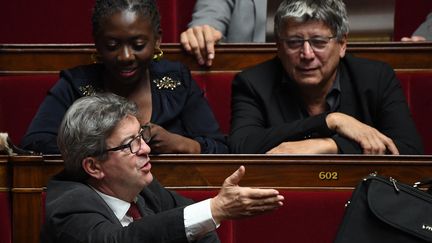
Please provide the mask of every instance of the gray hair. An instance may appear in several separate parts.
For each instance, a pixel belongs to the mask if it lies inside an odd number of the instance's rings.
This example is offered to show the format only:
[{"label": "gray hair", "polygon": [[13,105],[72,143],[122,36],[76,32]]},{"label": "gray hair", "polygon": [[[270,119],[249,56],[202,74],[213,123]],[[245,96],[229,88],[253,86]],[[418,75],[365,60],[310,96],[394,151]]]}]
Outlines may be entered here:
[{"label": "gray hair", "polygon": [[88,174],[82,169],[82,160],[89,156],[95,156],[98,160],[105,161],[109,156],[104,152],[106,149],[106,140],[112,133],[119,122],[128,115],[136,116],[138,110],[136,104],[127,100],[126,98],[110,93],[100,93],[92,96],[83,97],[74,102],[65,115],[59,129],[57,140],[59,148],[64,160],[65,172],[78,180],[83,181],[88,178]]},{"label": "gray hair", "polygon": [[346,8],[344,2],[341,0],[285,0],[280,5],[275,15],[274,22],[274,33],[276,38],[278,38],[281,30],[286,19],[290,19],[302,23],[312,20],[316,21],[320,21],[328,25],[338,40],[341,40],[349,31],[349,26]]}]

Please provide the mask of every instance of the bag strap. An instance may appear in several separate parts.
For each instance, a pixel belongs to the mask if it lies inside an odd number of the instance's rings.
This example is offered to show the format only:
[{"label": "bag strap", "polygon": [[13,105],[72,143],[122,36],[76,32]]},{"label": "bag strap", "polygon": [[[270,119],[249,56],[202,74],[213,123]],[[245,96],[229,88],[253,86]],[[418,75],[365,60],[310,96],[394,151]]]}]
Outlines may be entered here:
[{"label": "bag strap", "polygon": [[[423,186],[427,187],[426,193],[427,191],[427,193],[432,195],[432,178],[426,178],[424,179],[423,179],[414,183],[413,186],[415,188],[419,189],[419,187],[423,187]],[[396,184],[397,181],[394,178],[390,177],[387,179],[381,176],[380,176],[376,171],[371,173],[366,177],[362,180],[366,180],[372,178],[378,178],[382,180],[389,180],[394,186],[397,191],[399,190]]]},{"label": "bag strap", "polygon": [[417,188],[421,186],[428,186],[427,193],[431,194],[432,196],[432,178],[427,178],[425,179],[424,179],[414,183],[413,187]]}]

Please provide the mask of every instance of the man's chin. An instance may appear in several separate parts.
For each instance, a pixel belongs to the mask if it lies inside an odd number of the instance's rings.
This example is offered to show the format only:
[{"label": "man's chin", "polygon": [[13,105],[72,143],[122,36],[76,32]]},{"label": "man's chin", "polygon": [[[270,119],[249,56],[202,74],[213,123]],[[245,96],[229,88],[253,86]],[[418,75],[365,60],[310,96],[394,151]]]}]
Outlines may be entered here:
[{"label": "man's chin", "polygon": [[144,182],[144,186],[147,186],[152,183],[153,179],[154,179],[152,174],[153,173],[149,172],[145,175]]},{"label": "man's chin", "polygon": [[321,83],[321,79],[319,79],[315,77],[303,77],[305,76],[298,78],[297,81],[298,85],[302,87],[313,87],[317,86]]}]

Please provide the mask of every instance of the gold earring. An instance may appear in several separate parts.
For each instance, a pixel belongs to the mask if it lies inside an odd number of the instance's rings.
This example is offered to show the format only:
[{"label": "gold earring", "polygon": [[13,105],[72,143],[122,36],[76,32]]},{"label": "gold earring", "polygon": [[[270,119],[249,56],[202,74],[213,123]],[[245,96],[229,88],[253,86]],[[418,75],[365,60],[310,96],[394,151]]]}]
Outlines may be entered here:
[{"label": "gold earring", "polygon": [[163,56],[163,52],[161,48],[160,47],[156,47],[155,49],[156,53],[154,54],[153,59],[155,61],[159,61]]},{"label": "gold earring", "polygon": [[90,57],[93,63],[100,63],[102,62],[101,59],[100,55],[98,53],[94,53],[90,55],[92,56]]}]

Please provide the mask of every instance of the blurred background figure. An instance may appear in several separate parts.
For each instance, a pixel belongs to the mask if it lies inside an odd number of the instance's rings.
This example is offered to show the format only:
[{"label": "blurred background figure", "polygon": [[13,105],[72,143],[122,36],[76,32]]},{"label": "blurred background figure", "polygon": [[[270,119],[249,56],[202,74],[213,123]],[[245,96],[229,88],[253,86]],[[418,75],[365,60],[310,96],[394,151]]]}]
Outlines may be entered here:
[{"label": "blurred background figure", "polygon": [[429,13],[426,19],[416,30],[412,35],[411,37],[404,37],[400,40],[406,42],[414,41],[412,42],[421,41],[428,41],[432,40],[432,12],[430,13]]},{"label": "blurred background figure", "polygon": [[[211,66],[215,56],[215,52],[214,45],[219,42],[230,43],[262,43],[275,41],[273,29],[274,23],[274,16],[277,9],[282,0],[253,0],[247,1],[237,0],[197,0],[194,9],[191,22],[188,24],[188,28],[180,34],[180,41],[185,50],[196,57],[197,61],[201,65]],[[390,41],[393,36],[395,3],[394,0],[383,0],[379,1],[369,0],[360,1],[350,0],[345,1],[350,14],[350,41]]]}]

